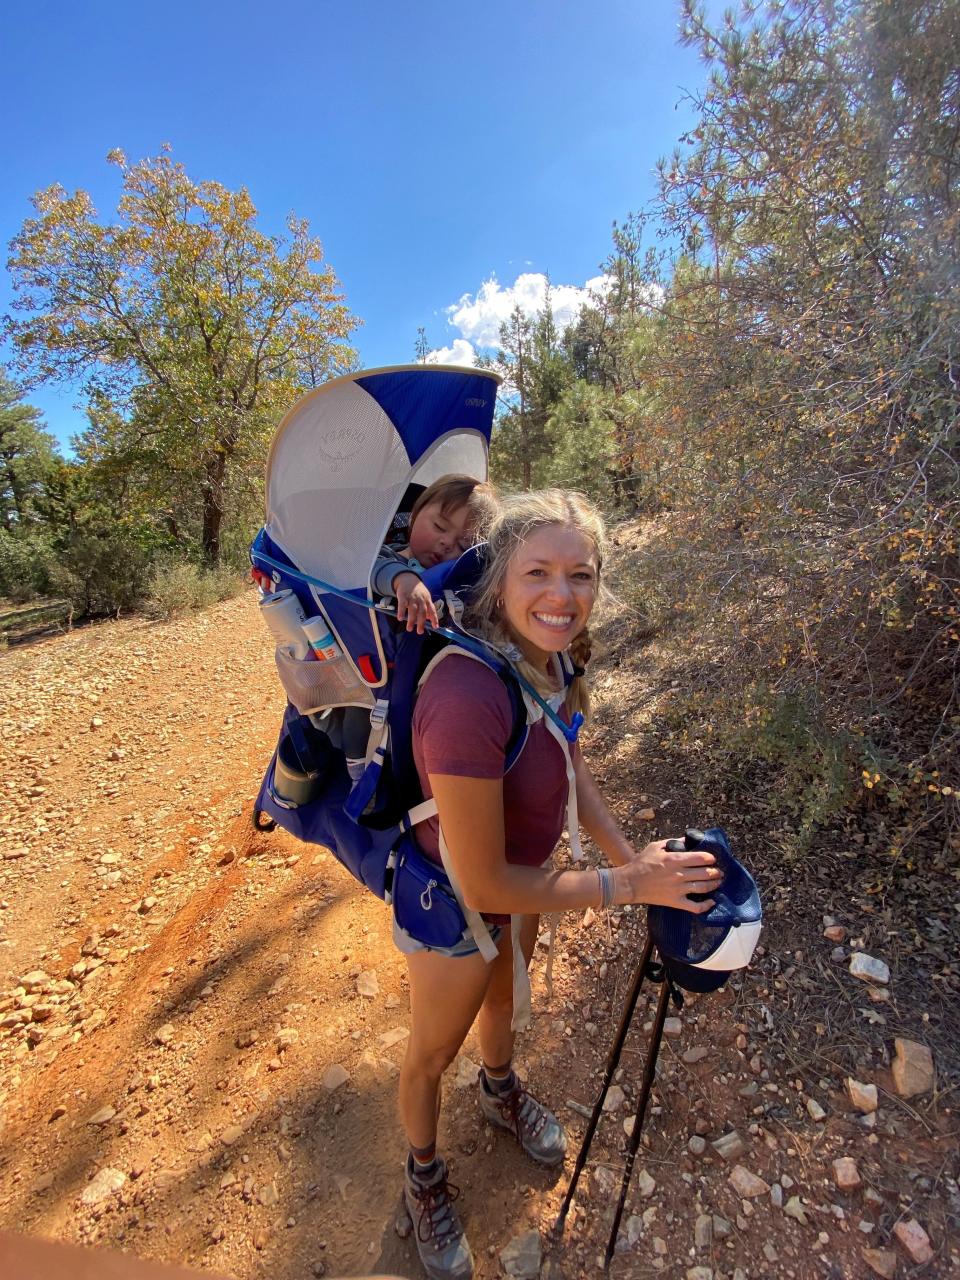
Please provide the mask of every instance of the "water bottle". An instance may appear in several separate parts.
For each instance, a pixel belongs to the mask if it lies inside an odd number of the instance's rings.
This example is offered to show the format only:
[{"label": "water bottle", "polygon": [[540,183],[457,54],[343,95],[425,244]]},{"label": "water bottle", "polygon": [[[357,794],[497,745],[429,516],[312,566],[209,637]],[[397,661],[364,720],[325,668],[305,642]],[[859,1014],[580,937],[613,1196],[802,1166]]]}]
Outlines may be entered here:
[{"label": "water bottle", "polygon": [[307,658],[310,649],[303,632],[305,616],[297,596],[290,590],[286,589],[277,592],[266,594],[261,598],[259,606],[262,616],[278,646],[286,650],[295,658],[302,660]]}]

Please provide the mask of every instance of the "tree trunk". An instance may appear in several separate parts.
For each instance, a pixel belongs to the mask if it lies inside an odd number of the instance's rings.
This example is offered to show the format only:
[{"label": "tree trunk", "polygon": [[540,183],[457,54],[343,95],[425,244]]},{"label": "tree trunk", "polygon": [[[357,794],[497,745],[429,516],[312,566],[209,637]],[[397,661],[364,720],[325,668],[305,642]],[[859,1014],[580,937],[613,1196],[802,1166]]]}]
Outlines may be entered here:
[{"label": "tree trunk", "polygon": [[202,549],[205,562],[211,568],[216,567],[220,561],[222,523],[224,515],[223,499],[226,462],[226,454],[219,450],[207,460],[205,467],[205,476],[202,488]]}]

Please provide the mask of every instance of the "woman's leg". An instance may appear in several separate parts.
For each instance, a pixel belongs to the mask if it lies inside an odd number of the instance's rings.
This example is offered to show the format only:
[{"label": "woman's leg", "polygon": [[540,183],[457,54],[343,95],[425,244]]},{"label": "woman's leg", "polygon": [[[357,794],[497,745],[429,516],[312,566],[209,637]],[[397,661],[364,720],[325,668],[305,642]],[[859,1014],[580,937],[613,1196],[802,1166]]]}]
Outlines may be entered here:
[{"label": "woman's leg", "polygon": [[412,1026],[399,1080],[399,1101],[401,1120],[411,1148],[425,1150],[435,1143],[440,1102],[440,1085],[443,1072],[456,1056],[480,1009],[491,978],[491,972],[500,962],[489,965],[478,952],[467,956],[449,957],[425,950],[406,956],[410,983]]},{"label": "woman's leg", "polygon": [[[513,1132],[523,1148],[532,1158],[545,1165],[554,1166],[562,1162],[568,1144],[563,1127],[551,1111],[525,1089],[512,1068],[514,1037],[511,1027],[513,1008],[513,962],[510,931],[504,929],[504,938],[481,1009],[479,1026],[483,1065],[481,1081],[481,1103],[484,1114],[491,1123]],[[538,934],[539,916],[524,916],[520,932],[520,942],[525,962],[529,966]]]}]

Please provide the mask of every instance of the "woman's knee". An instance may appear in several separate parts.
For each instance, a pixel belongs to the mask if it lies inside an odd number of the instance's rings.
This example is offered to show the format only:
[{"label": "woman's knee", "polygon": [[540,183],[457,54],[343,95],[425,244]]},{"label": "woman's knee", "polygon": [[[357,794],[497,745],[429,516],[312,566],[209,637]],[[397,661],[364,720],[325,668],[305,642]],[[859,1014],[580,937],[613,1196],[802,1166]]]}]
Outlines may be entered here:
[{"label": "woman's knee", "polygon": [[412,1039],[407,1050],[404,1067],[407,1072],[438,1082],[447,1068],[452,1064],[461,1046],[448,1044],[424,1046],[418,1046]]}]

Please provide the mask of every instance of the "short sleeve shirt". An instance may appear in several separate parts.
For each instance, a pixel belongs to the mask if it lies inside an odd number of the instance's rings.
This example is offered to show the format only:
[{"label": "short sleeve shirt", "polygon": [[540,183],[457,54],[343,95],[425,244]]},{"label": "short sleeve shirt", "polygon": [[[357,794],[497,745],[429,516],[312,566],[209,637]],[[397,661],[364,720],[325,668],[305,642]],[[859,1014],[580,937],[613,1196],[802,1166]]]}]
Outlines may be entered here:
[{"label": "short sleeve shirt", "polygon": [[[499,675],[475,659],[454,654],[444,659],[428,677],[417,699],[413,719],[413,753],[424,797],[431,797],[430,773],[486,779],[503,778],[505,853],[509,863],[539,866],[549,858],[564,828],[568,788],[563,750],[542,720],[530,727],[526,743],[509,772],[505,773],[506,753],[514,721],[510,698]],[[439,863],[438,819],[434,818],[417,828],[417,841],[427,856]]]}]

